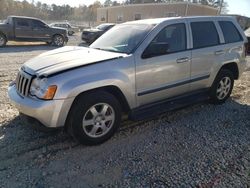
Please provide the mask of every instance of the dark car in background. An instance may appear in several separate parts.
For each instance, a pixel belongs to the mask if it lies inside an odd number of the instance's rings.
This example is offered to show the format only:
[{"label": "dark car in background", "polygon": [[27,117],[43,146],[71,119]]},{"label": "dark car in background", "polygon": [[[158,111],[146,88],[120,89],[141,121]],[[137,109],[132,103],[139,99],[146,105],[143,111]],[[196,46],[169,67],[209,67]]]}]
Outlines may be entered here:
[{"label": "dark car in background", "polygon": [[36,42],[45,42],[49,44],[52,44],[56,46],[63,46],[68,40],[68,36],[67,31],[66,29],[58,28],[51,27],[49,26],[41,20],[36,18],[19,16],[10,16],[4,21],[5,22],[0,24],[0,47],[5,46],[8,41],[15,41]]},{"label": "dark car in background", "polygon": [[85,40],[85,42],[90,44],[92,43],[103,34],[110,29],[116,24],[113,23],[104,23],[106,24],[102,24],[94,28],[88,29],[83,30],[82,35],[81,37],[84,42]]},{"label": "dark car in background", "polygon": [[53,23],[49,25],[52,27],[55,27],[67,29],[68,33],[68,35],[72,36],[73,34],[79,31],[79,28],[77,27],[72,26],[72,25],[67,22],[61,22],[57,23]]},{"label": "dark car in background", "polygon": [[250,53],[250,28],[248,28],[245,32],[246,37],[247,35],[248,43],[248,50],[247,51],[249,55]]}]

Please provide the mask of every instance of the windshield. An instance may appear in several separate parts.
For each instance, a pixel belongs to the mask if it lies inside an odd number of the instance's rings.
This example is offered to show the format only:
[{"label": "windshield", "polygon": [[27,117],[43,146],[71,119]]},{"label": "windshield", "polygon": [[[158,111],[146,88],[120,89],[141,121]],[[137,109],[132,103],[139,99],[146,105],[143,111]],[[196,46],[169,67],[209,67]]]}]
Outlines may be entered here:
[{"label": "windshield", "polygon": [[153,25],[143,24],[122,24],[114,27],[99,38],[91,45],[90,44],[90,48],[100,49],[103,50],[117,52],[123,53],[130,54],[145,37],[153,27]]},{"label": "windshield", "polygon": [[103,30],[104,30],[111,25],[107,24],[102,24],[98,26],[97,25],[96,29]]}]

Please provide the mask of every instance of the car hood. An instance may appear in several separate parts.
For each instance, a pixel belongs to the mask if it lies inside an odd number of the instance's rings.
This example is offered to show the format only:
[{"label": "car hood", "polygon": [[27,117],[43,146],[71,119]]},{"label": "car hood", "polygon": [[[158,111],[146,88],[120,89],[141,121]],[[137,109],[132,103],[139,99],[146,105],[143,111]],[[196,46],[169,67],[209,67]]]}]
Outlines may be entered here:
[{"label": "car hood", "polygon": [[4,23],[0,23],[0,27],[2,28],[7,26],[8,25]]},{"label": "car hood", "polygon": [[23,70],[28,73],[32,75],[36,75],[38,77],[45,76],[50,76],[57,73],[88,65],[109,60],[121,58],[127,55],[126,54],[111,52],[83,47],[75,46],[67,46],[58,49],[49,51],[42,54],[26,62],[21,68]]}]

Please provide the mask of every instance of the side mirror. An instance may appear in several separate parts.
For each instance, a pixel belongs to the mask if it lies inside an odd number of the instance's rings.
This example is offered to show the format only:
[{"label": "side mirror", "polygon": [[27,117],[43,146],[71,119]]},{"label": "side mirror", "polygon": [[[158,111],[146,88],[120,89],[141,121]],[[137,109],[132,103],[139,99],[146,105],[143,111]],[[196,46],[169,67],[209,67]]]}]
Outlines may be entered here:
[{"label": "side mirror", "polygon": [[141,59],[144,59],[153,57],[162,55],[166,55],[168,53],[169,47],[168,43],[162,42],[154,42],[152,43],[146,48],[141,57],[143,58]]}]

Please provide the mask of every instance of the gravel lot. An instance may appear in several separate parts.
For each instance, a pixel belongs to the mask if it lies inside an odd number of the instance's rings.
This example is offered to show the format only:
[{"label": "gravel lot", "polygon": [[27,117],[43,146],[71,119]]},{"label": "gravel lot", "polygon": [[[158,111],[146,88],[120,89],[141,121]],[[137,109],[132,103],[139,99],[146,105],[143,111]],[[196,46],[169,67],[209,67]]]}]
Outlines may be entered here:
[{"label": "gravel lot", "polygon": [[[89,147],[80,145],[72,140],[68,135],[61,131],[52,133],[44,133],[36,131],[18,115],[18,111],[11,105],[7,95],[7,88],[10,81],[14,79],[18,69],[26,60],[53,48],[42,44],[21,44],[11,43],[5,48],[0,49],[0,187],[82,187],[86,188],[99,187],[150,187],[154,188],[173,187],[198,187],[202,188],[217,187],[250,187],[250,69],[244,73],[240,80],[236,81],[232,97],[225,104],[218,106],[211,105],[206,102],[159,116],[152,120],[140,122],[124,122],[119,132],[110,140],[102,145]],[[78,45],[80,40],[78,36],[72,36],[68,45]]]}]

